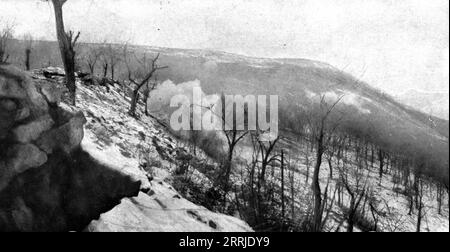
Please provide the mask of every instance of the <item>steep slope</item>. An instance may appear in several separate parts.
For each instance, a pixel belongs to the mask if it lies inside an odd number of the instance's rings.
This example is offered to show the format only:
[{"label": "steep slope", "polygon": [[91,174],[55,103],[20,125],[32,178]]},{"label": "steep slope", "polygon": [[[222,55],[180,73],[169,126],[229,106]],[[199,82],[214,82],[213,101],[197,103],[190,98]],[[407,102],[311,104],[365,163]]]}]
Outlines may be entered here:
[{"label": "steep slope", "polygon": [[[339,159],[335,157],[331,159],[332,171],[330,176],[330,162],[322,162],[320,173],[320,183],[324,195],[326,188],[329,197],[333,197],[327,223],[323,230],[327,232],[346,232],[347,223],[345,219],[347,209],[350,204],[350,197],[336,189],[341,186],[341,176],[343,169],[350,175],[348,179],[351,187],[356,187],[356,177],[363,177],[366,188],[370,188],[367,198],[360,204],[365,207],[359,208],[359,213],[365,212],[367,216],[358,218],[355,227],[356,232],[415,232],[417,223],[417,212],[411,212],[408,197],[408,189],[402,183],[398,183],[399,176],[397,172],[386,172],[380,180],[379,173],[379,165],[376,163],[361,171],[356,162],[356,155],[353,151],[346,154],[344,158]],[[311,209],[312,204],[310,187],[313,167],[315,163],[315,154],[305,142],[299,141],[291,141],[296,136],[288,137],[282,139],[276,147],[278,151],[282,149],[288,158],[284,175],[285,199],[287,212],[298,218],[297,222],[301,222],[303,216],[307,215]],[[431,181],[426,181],[427,192],[423,196],[424,210],[422,232],[449,232],[449,218],[448,195],[444,195],[442,201],[443,202],[441,211],[438,210],[438,205],[436,201],[437,193],[434,188],[435,184]],[[252,147],[243,143],[236,152],[240,154],[236,163],[244,165],[237,168],[232,178],[238,186],[243,184],[240,169],[245,170],[248,163],[252,158]],[[267,176],[267,181],[274,184],[277,192],[281,190],[281,173],[279,165],[275,165],[274,169]],[[378,215],[376,219],[371,215],[371,207],[375,208]],[[326,154],[324,159],[328,160]]]},{"label": "steep slope", "polygon": [[[174,171],[178,167],[177,152],[183,149],[182,144],[178,142],[153,118],[140,114],[140,119],[135,119],[128,115],[129,97],[125,98],[121,87],[117,86],[107,88],[102,86],[87,86],[78,79],[77,84],[77,106],[73,107],[63,104],[68,109],[83,111],[87,120],[85,127],[85,135],[81,143],[82,148],[100,163],[141,182],[141,191],[137,197],[131,198],[125,198],[109,212],[102,214],[98,220],[94,220],[85,230],[94,232],[129,231],[165,232],[174,231],[182,232],[195,231],[224,231],[247,232],[252,230],[245,222],[236,218],[212,212],[205,208],[194,204],[186,200],[169,185]],[[41,82],[50,82],[64,90],[62,83],[62,77],[56,76],[51,79],[43,78],[42,71],[38,69],[33,76]],[[168,153],[168,157],[161,157],[161,152]],[[62,71],[58,69],[46,69],[46,71]]]},{"label": "steep slope", "polygon": [[[370,136],[381,145],[386,145],[393,149],[400,149],[404,146],[414,146],[411,152],[420,153],[430,156],[436,164],[437,173],[443,173],[448,172],[448,153],[449,121],[431,116],[402,104],[391,97],[377,90],[349,75],[325,63],[304,59],[267,59],[247,57],[228,53],[206,50],[195,50],[134,46],[129,46],[130,51],[138,56],[161,53],[160,64],[170,66],[167,70],[158,73],[158,79],[162,81],[169,79],[176,83],[181,83],[197,79],[201,81],[202,88],[208,94],[220,93],[233,94],[268,94],[279,95],[280,105],[280,113],[285,117],[281,120],[282,128],[291,130],[295,121],[304,120],[298,111],[307,109],[317,96],[325,95],[333,99],[345,94],[341,109],[346,114],[344,122],[351,130],[357,126],[362,133]],[[41,41],[36,45],[35,56],[32,67],[42,67],[50,64],[61,65],[56,42]],[[19,65],[23,64],[22,54],[25,44],[21,41],[17,41],[12,49],[13,63]],[[122,64],[116,67],[116,75],[119,79],[127,80],[126,67]],[[96,44],[80,44],[80,53],[84,56],[90,49],[101,46]],[[448,107],[437,100],[435,106],[442,108]]]},{"label": "steep slope", "polygon": [[158,75],[159,80],[170,79],[176,83],[180,83],[197,79],[201,82],[202,89],[208,94],[235,94],[244,95],[251,94],[256,95],[263,94],[279,96],[280,118],[280,126],[282,130],[298,130],[299,121],[304,123],[306,119],[304,115],[313,102],[324,95],[330,102],[344,96],[338,107],[344,115],[341,125],[348,130],[371,138],[371,140],[384,148],[395,151],[407,151],[409,156],[413,153],[425,156],[433,163],[434,170],[429,172],[445,178],[448,173],[448,139],[449,125],[448,121],[427,115],[403,105],[387,95],[372,88],[367,84],[325,63],[299,59],[259,59],[230,54],[210,51],[133,47],[134,52],[138,54],[147,53],[152,54],[161,53],[160,64],[171,66],[168,70],[161,71]]},{"label": "steep slope", "polygon": [[83,125],[87,122],[82,113],[75,113],[58,105],[60,96],[56,88],[49,83],[36,83],[25,73],[12,66],[0,65],[0,231],[80,231],[93,219],[118,204],[123,197],[131,197],[138,194],[141,183],[122,173],[106,165],[100,163],[80,146],[84,134]]},{"label": "steep slope", "polygon": [[[306,201],[309,197],[308,183],[305,174],[313,168],[306,168],[307,161],[302,156],[308,147],[298,140],[298,135],[289,134],[298,130],[297,126],[306,120],[304,110],[308,111],[312,103],[323,95],[332,101],[344,96],[338,110],[344,117],[342,124],[351,134],[362,139],[368,139],[387,151],[414,157],[426,157],[428,161],[433,162],[432,171],[428,171],[436,179],[448,182],[448,121],[424,114],[404,105],[346,74],[324,63],[302,60],[284,60],[256,59],[226,54],[204,51],[151,48],[150,53],[161,53],[161,64],[172,66],[168,71],[160,73],[159,78],[173,80],[177,83],[183,83],[188,80],[199,79],[205,92],[211,94],[223,92],[227,94],[278,94],[280,99],[281,124],[283,135],[291,144],[284,143],[280,146],[291,159],[294,182],[288,182],[295,188],[306,187],[304,194],[299,193],[290,201],[296,201],[300,214],[313,203]],[[378,222],[378,231],[414,231],[417,216],[408,212],[408,188],[397,184],[399,175],[394,172],[387,174],[379,181],[377,172],[379,168],[376,163],[368,172],[368,185],[372,191],[372,198],[383,216]],[[423,198],[427,214],[423,231],[448,231],[448,206],[443,206],[443,214],[438,214],[435,201],[436,192],[430,189],[431,193]],[[248,145],[243,144],[236,153],[237,165],[233,182],[240,186],[245,185],[241,174],[248,169],[245,165],[252,159]],[[348,198],[333,207],[330,223],[326,230],[336,230],[345,231],[345,207],[350,204]],[[358,170],[356,154],[352,153],[347,158],[349,162],[346,167],[351,175]],[[321,178],[322,188],[327,187],[329,165],[324,163],[321,170]],[[276,167],[269,178],[278,186],[276,190],[280,190],[280,172]],[[336,189],[339,182],[339,175],[336,170],[329,185],[330,194]],[[315,155],[309,152],[309,163],[315,163]],[[340,164],[335,158],[331,161],[335,170]],[[435,183],[431,180],[426,187],[433,188]],[[350,183],[354,185],[355,181],[352,177]],[[136,47],[136,52],[143,49]],[[362,227],[358,230],[368,230]],[[292,193],[287,190],[286,195]]]},{"label": "steep slope", "polygon": [[[225,93],[232,94],[279,94],[281,126],[289,142],[295,142],[290,155],[303,155],[305,147],[300,143],[296,143],[299,130],[305,120],[305,113],[315,101],[323,95],[332,101],[344,95],[338,109],[344,116],[342,126],[358,137],[369,139],[385,151],[416,158],[427,157],[433,170],[428,172],[448,184],[448,138],[449,126],[448,121],[433,117],[406,106],[350,76],[324,63],[299,59],[258,59],[211,51],[139,47],[130,47],[137,55],[161,53],[160,64],[171,67],[158,73],[158,81],[169,79],[177,83],[181,83],[197,79],[201,81],[202,89],[209,94]],[[87,112],[94,103],[89,120],[84,146],[91,151],[92,155],[107,162],[111,160],[121,164],[119,168],[142,179],[150,174],[156,173],[158,178],[166,178],[170,182],[170,176],[178,162],[177,153],[181,144],[165,133],[152,118],[142,117],[141,122],[133,120],[126,115],[127,102],[120,93],[113,90],[109,93],[102,87],[81,87],[80,100],[92,100],[83,105]],[[388,228],[396,225],[403,231],[414,231],[414,216],[406,216],[408,212],[405,200],[407,188],[394,188],[392,181],[398,180],[398,173],[386,174],[378,188],[375,173],[377,168],[376,164],[370,171],[371,184],[375,189],[376,201],[384,208],[382,214],[389,217],[380,221]],[[434,183],[429,183],[430,195],[425,197],[427,211],[432,211],[426,219],[431,223],[428,228],[433,231],[440,230],[448,230],[448,205],[444,203],[442,215],[436,215]],[[307,161],[300,157],[293,168],[295,176],[300,176],[294,184],[296,189],[304,186],[307,195],[309,186],[303,182]],[[140,159],[139,145],[141,141],[148,143],[149,137],[142,141],[140,131],[158,135],[144,153],[156,153],[160,155]],[[105,221],[111,222],[115,215],[121,215],[121,209],[133,208],[128,200],[124,200],[121,207],[102,217]],[[337,214],[335,224],[341,223],[343,214],[342,209],[334,209]],[[311,206],[310,202],[302,202],[302,196],[292,200],[300,202],[298,208]],[[243,184],[240,174],[244,167],[237,167],[235,181]],[[326,183],[328,166],[323,164],[322,183]],[[136,198],[140,205],[155,208],[145,200]],[[125,68],[115,71],[126,82]],[[272,174],[274,181],[278,180],[278,172],[275,168]],[[163,185],[167,194],[172,194],[170,187]],[[115,229],[108,224],[99,224],[106,229]],[[136,168],[143,163],[147,165],[141,165],[147,174]],[[138,214],[149,212],[143,206]],[[241,160],[249,160],[241,151]],[[132,129],[133,135],[127,135],[128,127]],[[287,150],[293,146],[282,144]],[[314,157],[310,157],[309,163],[314,162]],[[98,45],[83,45],[87,47],[94,47]],[[160,205],[152,211],[159,211]],[[354,154],[349,161],[354,162]],[[332,182],[330,187],[334,187],[336,182]],[[127,224],[120,223],[125,229]],[[106,115],[114,115],[113,119]],[[128,163],[134,168],[130,169]],[[147,125],[152,125],[148,130]]]}]

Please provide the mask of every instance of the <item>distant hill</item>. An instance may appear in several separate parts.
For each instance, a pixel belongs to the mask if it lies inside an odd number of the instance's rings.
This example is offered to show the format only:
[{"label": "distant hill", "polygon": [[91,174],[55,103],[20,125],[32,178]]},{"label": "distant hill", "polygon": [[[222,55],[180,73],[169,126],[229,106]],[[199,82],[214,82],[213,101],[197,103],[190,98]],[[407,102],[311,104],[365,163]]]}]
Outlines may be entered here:
[{"label": "distant hill", "polygon": [[390,151],[428,158],[434,168],[440,173],[448,174],[448,150],[449,122],[414,109],[399,102],[392,97],[375,89],[366,83],[360,81],[348,74],[325,63],[304,59],[271,59],[253,58],[227,53],[202,50],[189,50],[143,47],[134,47],[135,52],[161,53],[161,64],[170,66],[169,70],[159,73],[160,80],[169,79],[177,83],[199,79],[205,93],[248,94],[270,94],[279,96],[281,128],[287,130],[294,130],[299,121],[304,120],[302,111],[307,111],[312,101],[321,95],[333,100],[344,94],[339,110],[344,113],[343,127],[356,134],[369,139]]},{"label": "distant hill", "polygon": [[[394,98],[375,89],[366,83],[362,82],[350,75],[325,63],[304,59],[273,59],[253,58],[222,52],[207,50],[194,50],[131,46],[130,48],[136,55],[161,53],[160,64],[169,66],[169,69],[158,73],[158,79],[162,81],[168,79],[176,83],[180,83],[197,79],[201,81],[202,89],[209,94],[217,93],[236,94],[270,94],[279,96],[282,129],[289,130],[295,130],[296,124],[303,120],[301,111],[306,111],[313,100],[321,95],[333,99],[345,95],[338,109],[345,114],[342,124],[355,134],[366,137],[390,150],[416,156],[426,156],[432,159],[434,169],[446,173],[448,181],[449,122],[435,116],[431,116],[414,108],[423,108],[427,106],[415,105],[410,101],[428,101],[434,98],[421,98],[420,94],[408,94],[409,100]],[[41,50],[35,50],[33,58],[41,61],[32,63],[38,67],[58,63],[57,52],[57,44],[53,42],[40,42],[38,47],[47,53],[39,56]],[[431,106],[438,106],[445,101],[448,105],[448,96],[441,95]],[[121,65],[120,69],[116,69],[116,75],[126,80],[125,67]],[[84,51],[91,47],[99,46],[94,44],[80,44],[78,51]],[[16,43],[15,51],[21,55],[20,43]],[[427,108],[421,111],[430,112]]]}]

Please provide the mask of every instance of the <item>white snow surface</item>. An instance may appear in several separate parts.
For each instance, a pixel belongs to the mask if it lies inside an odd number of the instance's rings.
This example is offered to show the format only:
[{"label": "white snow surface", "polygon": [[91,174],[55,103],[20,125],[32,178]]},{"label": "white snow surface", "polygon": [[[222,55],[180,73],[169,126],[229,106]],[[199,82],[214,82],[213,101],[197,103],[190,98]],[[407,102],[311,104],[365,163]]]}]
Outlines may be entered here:
[{"label": "white snow surface", "polygon": [[[83,111],[88,121],[85,127],[85,135],[81,145],[83,149],[89,153],[100,162],[134,178],[141,181],[141,190],[149,193],[140,192],[137,197],[123,199],[121,203],[108,212],[101,215],[100,219],[94,221],[87,227],[87,231],[104,232],[128,232],[139,231],[152,232],[156,231],[167,232],[188,232],[197,231],[206,232],[210,231],[227,232],[252,232],[252,228],[245,222],[237,218],[221,214],[214,213],[203,207],[195,205],[182,197],[168,184],[164,180],[171,176],[173,164],[161,158],[152,142],[152,138],[157,138],[166,148],[175,148],[181,145],[153,119],[139,113],[139,120],[135,119],[128,115],[129,101],[123,94],[121,87],[112,87],[108,93],[104,87],[96,86],[87,86],[77,83],[77,107],[70,107],[65,104],[60,104],[69,109]],[[140,168],[140,164],[145,158],[159,161],[159,167],[152,167],[154,179],[150,182],[149,175],[144,169]]]}]

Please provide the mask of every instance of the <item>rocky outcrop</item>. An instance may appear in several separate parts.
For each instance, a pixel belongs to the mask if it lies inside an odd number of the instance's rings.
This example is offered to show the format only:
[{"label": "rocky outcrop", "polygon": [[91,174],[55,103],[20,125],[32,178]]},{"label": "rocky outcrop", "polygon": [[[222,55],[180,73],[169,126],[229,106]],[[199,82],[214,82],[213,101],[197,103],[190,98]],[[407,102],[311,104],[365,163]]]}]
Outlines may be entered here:
[{"label": "rocky outcrop", "polygon": [[[24,73],[10,66],[0,65],[0,231],[164,231],[253,231],[245,222],[230,216],[214,213],[185,199],[169,185],[172,169],[177,167],[177,161],[169,158],[176,153],[177,143],[149,117],[136,120],[128,115],[129,102],[125,99],[117,86],[105,87],[97,84],[85,85],[78,77],[77,108],[61,102],[65,95],[62,72],[56,67],[32,72],[33,81]],[[168,160],[160,159],[161,152]],[[158,139],[156,143],[150,139]]]},{"label": "rocky outcrop", "polygon": [[83,230],[90,222],[120,203],[122,198],[138,195],[141,182],[130,177],[98,161],[80,147],[84,134],[83,126],[87,121],[82,113],[68,110],[58,106],[61,93],[48,83],[42,85],[34,83],[26,74],[11,66],[0,65],[0,231],[60,231]]}]

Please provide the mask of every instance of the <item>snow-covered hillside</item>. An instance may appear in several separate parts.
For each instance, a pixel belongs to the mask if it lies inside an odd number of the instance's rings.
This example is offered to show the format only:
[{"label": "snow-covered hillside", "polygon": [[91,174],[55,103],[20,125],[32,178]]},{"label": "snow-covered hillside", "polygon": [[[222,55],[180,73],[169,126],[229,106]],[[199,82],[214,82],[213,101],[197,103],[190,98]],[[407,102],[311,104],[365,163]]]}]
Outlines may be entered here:
[{"label": "snow-covered hillside", "polygon": [[[367,188],[370,188],[370,197],[368,198],[377,209],[379,215],[377,231],[382,232],[416,232],[417,212],[409,213],[409,203],[405,194],[406,188],[393,182],[398,174],[388,173],[384,175],[380,181],[378,172],[379,165],[375,164],[367,170],[359,171],[357,165],[352,163],[356,153],[349,152],[343,160],[332,159],[332,167],[335,171],[329,181],[330,167],[328,161],[321,164],[320,181],[322,188],[326,188],[328,183],[328,193],[337,193],[336,188],[340,181],[339,174],[341,169],[345,169],[351,175],[349,181],[352,186],[356,185],[355,177],[359,174],[363,177]],[[288,169],[285,173],[285,194],[290,202],[294,201],[296,210],[298,215],[308,211],[311,204],[311,192],[309,188],[311,183],[312,171],[315,160],[314,153],[310,151],[307,145],[292,140],[295,136],[287,134],[288,137],[281,141],[279,148],[286,149],[286,154],[292,157],[287,165]],[[448,195],[444,196],[443,201],[442,212],[439,214],[435,188],[433,183],[426,183],[426,192],[424,196],[424,218],[421,232],[449,232],[449,218]],[[345,218],[345,211],[350,203],[350,198],[346,194],[339,203],[336,199],[333,205],[324,231],[335,232],[333,231],[345,232],[347,225]],[[239,149],[239,158],[243,164],[251,158],[252,148],[248,145],[242,145]],[[270,174],[270,180],[280,187],[281,184],[281,174],[278,166]],[[371,220],[369,203],[364,202],[364,211]],[[368,228],[355,226],[355,231],[368,231],[363,229]],[[241,180],[238,171],[234,178],[237,182]],[[294,194],[290,188],[295,188]]]},{"label": "snow-covered hillside", "polygon": [[[91,223],[85,230],[90,231],[253,231],[250,226],[238,218],[216,213],[186,200],[174,187],[174,174],[180,166],[184,155],[195,156],[187,146],[170,133],[163,118],[157,118],[146,116],[140,111],[137,119],[128,115],[129,103],[128,89],[118,84],[109,86],[89,85],[78,79],[77,107],[61,104],[66,110],[83,111],[86,118],[85,135],[81,144],[82,148],[99,161],[142,182],[141,193],[136,197],[123,199],[120,204]],[[368,215],[371,208],[375,207],[377,214],[377,231],[415,231],[417,214],[409,212],[408,200],[405,194],[408,189],[397,182],[399,176],[392,170],[383,175],[381,181],[377,173],[378,167],[376,163],[369,169],[367,165],[363,175],[367,176],[366,184],[370,191],[369,203],[364,202],[365,208],[359,210]],[[314,152],[308,148],[309,143],[302,142],[286,131],[277,149],[288,149],[289,161],[285,185],[286,200],[294,203],[291,210],[296,218],[301,218],[300,214],[311,210],[310,173],[309,182],[306,175],[315,161]],[[343,88],[325,92],[327,99],[335,99],[341,94],[345,94],[343,101],[344,106],[353,107],[359,115],[370,115],[384,113],[410,123],[409,131],[414,128],[414,132],[422,132],[444,142],[446,138],[435,131],[431,131],[412,114],[389,102],[383,104],[379,98]],[[438,213],[436,200],[437,196],[433,183],[426,183],[423,200],[424,208],[422,231],[449,231],[448,195],[443,196],[442,213]],[[345,169],[350,175],[349,182],[353,187],[355,183],[354,173],[359,169],[355,164],[355,149],[351,149],[344,159],[349,161],[345,165],[334,157],[331,162],[335,171],[330,177],[330,168],[326,161],[322,164],[320,176],[322,188],[328,188],[328,192],[336,194],[340,179],[338,169]],[[345,231],[347,224],[345,220],[346,209],[349,204],[349,198],[342,192],[342,199],[332,204],[324,231]],[[246,180],[242,174],[246,172],[246,166],[251,158],[251,150],[248,142],[240,146],[236,159],[236,165],[232,175],[232,180],[235,185],[245,186]],[[195,167],[191,167],[196,178],[194,182],[197,187],[210,188],[212,183],[204,173]],[[38,82],[50,82],[62,88],[62,77],[58,76],[48,79],[42,76],[42,71],[36,71],[34,76]],[[279,190],[281,184],[279,167],[275,166],[271,170],[268,180]],[[308,99],[313,102],[320,98],[320,92],[312,88],[304,90]],[[368,231],[363,227],[356,226],[356,231]],[[229,201],[237,196],[231,195]]]},{"label": "snow-covered hillside", "polygon": [[[85,230],[98,232],[107,231],[164,231],[171,232],[175,231],[184,232],[190,231],[249,232],[253,230],[244,221],[222,214],[214,213],[203,207],[194,204],[183,198],[170,184],[172,174],[177,165],[176,159],[177,152],[184,149],[155,119],[141,114],[139,120],[128,115],[129,103],[120,86],[116,86],[108,88],[101,86],[86,86],[77,78],[77,107],[72,107],[62,102],[61,106],[68,110],[83,112],[87,120],[85,127],[85,135],[81,144],[82,149],[87,152],[98,161],[134,178],[141,181],[141,192],[136,198],[124,198],[120,204],[91,223]],[[62,77],[55,77],[48,79],[42,76],[42,71],[35,71],[34,76],[35,80],[41,82],[49,82],[59,87],[63,93]],[[173,155],[173,162],[168,161],[160,156],[161,150]],[[59,69],[49,69],[54,71]]]}]

